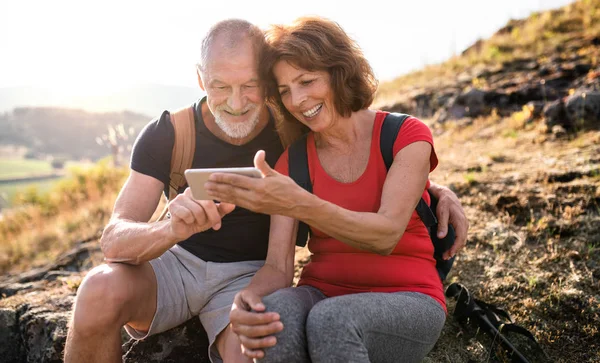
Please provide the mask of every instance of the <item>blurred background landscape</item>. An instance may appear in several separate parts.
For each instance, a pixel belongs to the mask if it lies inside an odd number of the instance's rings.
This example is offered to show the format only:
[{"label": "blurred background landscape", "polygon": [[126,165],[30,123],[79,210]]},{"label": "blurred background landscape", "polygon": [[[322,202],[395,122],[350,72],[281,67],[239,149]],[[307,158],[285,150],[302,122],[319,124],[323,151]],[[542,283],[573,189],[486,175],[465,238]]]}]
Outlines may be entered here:
[{"label": "blurred background landscape", "polygon": [[[364,14],[324,4],[319,13],[317,2],[304,4],[310,10],[258,16],[241,5],[233,14],[264,26],[293,19],[304,14],[317,13],[338,21],[361,45],[381,80],[375,103],[376,108],[413,114],[424,120],[432,129],[440,164],[430,178],[453,189],[461,199],[471,223],[468,246],[458,257],[448,282],[462,282],[481,299],[500,305],[535,335],[551,359],[536,356],[532,361],[600,362],[600,54],[600,0],[573,1],[439,2],[428,1],[388,14],[376,3]],[[222,7],[200,6],[182,14],[173,9],[183,4],[147,10],[153,22],[137,23],[127,16],[141,4],[85,9],[99,14],[87,20],[103,29],[90,33],[85,44],[75,39],[70,26],[56,25],[65,44],[46,45],[42,16],[27,21],[23,11],[33,4],[42,12],[67,6],[82,10],[78,3],[25,3],[17,5],[0,4],[0,13],[12,15],[13,26],[0,24],[0,49],[22,50],[25,57],[2,57],[0,77],[0,339],[0,354],[8,362],[59,362],[74,294],[86,271],[103,261],[97,240],[110,215],[114,200],[126,177],[131,146],[142,127],[165,109],[179,108],[195,101],[203,93],[197,86],[193,67],[199,39],[212,23],[226,17]],[[454,322],[450,314],[441,338],[426,362],[472,362],[505,361],[500,354],[492,354],[486,336]],[[195,339],[192,330],[171,332],[170,339],[153,338],[130,349],[124,362],[188,361],[198,347],[185,342]],[[172,35],[161,34],[161,16],[189,24],[202,11],[216,17],[192,28],[177,24]],[[19,42],[15,32],[18,23],[41,22]],[[305,249],[297,251],[296,279],[309,257]],[[114,49],[96,64],[95,49]],[[123,42],[99,34],[113,34],[125,38]],[[181,52],[162,50],[167,43]]]}]

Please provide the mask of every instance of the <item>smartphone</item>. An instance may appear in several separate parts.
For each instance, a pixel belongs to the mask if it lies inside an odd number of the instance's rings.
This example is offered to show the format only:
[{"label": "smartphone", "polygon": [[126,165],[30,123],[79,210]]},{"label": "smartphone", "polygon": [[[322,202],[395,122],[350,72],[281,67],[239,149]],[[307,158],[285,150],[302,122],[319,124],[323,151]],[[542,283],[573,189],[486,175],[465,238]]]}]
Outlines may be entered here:
[{"label": "smartphone", "polygon": [[216,173],[232,173],[257,178],[261,178],[262,176],[261,172],[256,167],[234,167],[232,168],[211,168],[187,169],[184,174],[193,196],[197,200],[212,200],[212,198],[208,196],[204,188],[205,183],[211,174]]}]

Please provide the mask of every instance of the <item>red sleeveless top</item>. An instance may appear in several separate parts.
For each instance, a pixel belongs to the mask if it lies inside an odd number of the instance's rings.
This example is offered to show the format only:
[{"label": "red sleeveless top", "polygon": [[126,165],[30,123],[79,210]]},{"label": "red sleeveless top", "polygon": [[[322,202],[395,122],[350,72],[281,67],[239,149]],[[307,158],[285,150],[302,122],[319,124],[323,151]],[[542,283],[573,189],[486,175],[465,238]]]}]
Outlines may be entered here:
[{"label": "red sleeveless top", "polygon": [[[436,299],[446,311],[442,284],[435,266],[434,249],[427,230],[415,210],[404,234],[391,254],[384,256],[354,248],[312,227],[308,248],[312,254],[311,260],[304,268],[298,285],[309,285],[319,289],[328,297],[354,293],[369,292],[387,292],[410,291],[424,293]],[[386,112],[377,112],[373,129],[369,160],[365,171],[356,181],[349,183],[342,183],[329,176],[320,164],[316,150],[313,133],[308,134],[307,149],[310,175],[313,186],[313,193],[320,198],[350,210],[366,212],[377,212],[380,206],[381,196],[387,170],[380,151],[380,138],[381,128]],[[394,155],[405,146],[416,141],[426,141],[432,145],[432,151],[430,159],[430,172],[437,166],[437,158],[433,146],[432,134],[428,127],[418,119],[410,117],[403,124],[393,147]],[[276,171],[289,176],[287,149],[277,162]],[[428,193],[424,190],[423,197],[428,204],[430,201]]]}]

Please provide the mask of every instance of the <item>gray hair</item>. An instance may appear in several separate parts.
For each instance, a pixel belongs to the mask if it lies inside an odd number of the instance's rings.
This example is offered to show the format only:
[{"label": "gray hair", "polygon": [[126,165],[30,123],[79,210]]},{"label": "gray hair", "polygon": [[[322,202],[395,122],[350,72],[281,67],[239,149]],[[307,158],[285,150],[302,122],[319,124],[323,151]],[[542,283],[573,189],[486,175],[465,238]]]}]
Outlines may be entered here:
[{"label": "gray hair", "polygon": [[200,71],[204,71],[208,60],[210,51],[215,39],[220,38],[225,40],[224,46],[230,49],[234,49],[242,42],[247,39],[251,41],[257,57],[264,48],[265,44],[264,33],[259,27],[245,20],[239,19],[228,19],[219,22],[212,26],[203,40],[201,45],[200,62],[196,65]]}]

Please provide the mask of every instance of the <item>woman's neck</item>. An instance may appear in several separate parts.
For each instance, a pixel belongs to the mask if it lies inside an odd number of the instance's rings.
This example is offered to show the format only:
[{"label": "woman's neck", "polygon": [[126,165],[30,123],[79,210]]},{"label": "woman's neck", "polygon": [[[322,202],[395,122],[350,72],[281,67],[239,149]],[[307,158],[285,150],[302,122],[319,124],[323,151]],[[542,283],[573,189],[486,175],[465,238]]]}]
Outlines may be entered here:
[{"label": "woman's neck", "polygon": [[317,148],[326,148],[337,149],[342,151],[347,150],[351,150],[353,145],[357,144],[361,140],[370,135],[372,123],[375,117],[376,112],[366,109],[353,112],[348,118],[341,117],[337,118],[332,126],[326,130],[314,134],[315,141]]}]

